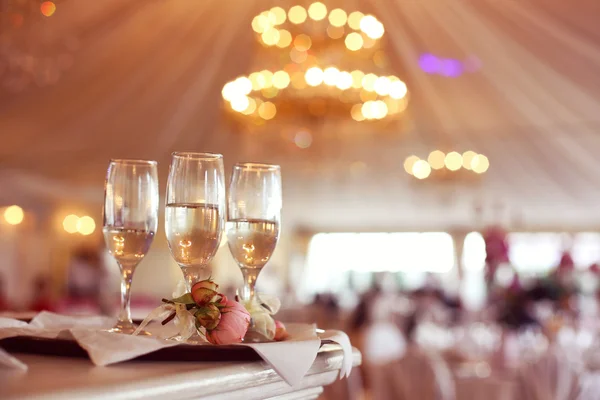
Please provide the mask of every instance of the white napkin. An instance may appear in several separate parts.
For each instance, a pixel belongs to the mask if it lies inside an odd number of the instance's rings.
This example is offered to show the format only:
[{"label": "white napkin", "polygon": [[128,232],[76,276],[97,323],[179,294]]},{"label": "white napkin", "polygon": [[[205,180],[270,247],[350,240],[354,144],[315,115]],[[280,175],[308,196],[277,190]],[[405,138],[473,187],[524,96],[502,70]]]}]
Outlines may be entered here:
[{"label": "white napkin", "polygon": [[[113,326],[114,320],[104,317],[73,317],[44,312],[35,317],[29,324],[11,318],[0,318],[0,339],[17,336],[31,336],[49,338],[73,339],[87,352],[94,365],[104,366],[136,358],[163,348],[178,346],[180,342],[163,340],[151,337],[122,335],[101,330]],[[340,378],[349,376],[352,366],[352,348],[347,335],[340,331],[327,331],[317,336],[314,325],[302,324],[287,324],[290,339],[282,342],[243,344],[238,345],[253,348],[289,385],[293,386],[299,383],[315,361],[321,344],[321,339],[331,340],[341,345],[344,356],[343,364],[340,373]],[[23,368],[24,364],[2,351],[0,355],[0,364],[14,368]],[[3,357],[3,353],[10,358]]]},{"label": "white napkin", "polygon": [[336,330],[327,330],[323,333],[319,334],[319,338],[322,340],[330,340],[337,343],[342,347],[343,353],[343,361],[339,376],[341,379],[350,375],[352,369],[353,363],[352,348],[350,340],[346,333],[342,331]]}]

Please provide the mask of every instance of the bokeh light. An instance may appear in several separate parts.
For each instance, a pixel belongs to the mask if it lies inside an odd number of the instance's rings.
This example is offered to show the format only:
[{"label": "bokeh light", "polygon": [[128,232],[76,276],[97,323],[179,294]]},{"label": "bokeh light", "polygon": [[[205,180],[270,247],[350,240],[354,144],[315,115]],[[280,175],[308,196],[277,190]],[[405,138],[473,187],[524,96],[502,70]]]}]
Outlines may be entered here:
[{"label": "bokeh light", "polygon": [[478,154],[474,152],[469,150],[470,151],[465,151],[462,156],[463,160],[463,168],[469,170],[471,169],[471,165],[473,158]]},{"label": "bokeh light", "polygon": [[413,167],[416,162],[420,160],[420,158],[414,155],[411,155],[405,159],[404,166],[404,168],[407,173],[412,175],[412,173]]},{"label": "bokeh light", "polygon": [[306,51],[311,48],[312,42],[311,38],[307,35],[305,34],[301,34],[297,36],[296,37],[293,42],[296,49],[300,51]]},{"label": "bokeh light", "polygon": [[371,73],[365,75],[362,81],[362,86],[365,90],[370,92],[374,92],[374,88],[377,77],[375,74]]},{"label": "bokeh light", "polygon": [[362,104],[355,104],[351,109],[351,117],[356,121],[363,121],[365,118],[363,114],[362,113]]},{"label": "bokeh light", "polygon": [[390,79],[386,77],[380,77],[378,78],[377,78],[374,84],[374,89],[377,94],[381,96],[384,96],[389,94],[391,83]]},{"label": "bokeh light", "polygon": [[343,71],[344,72],[340,72],[337,78],[336,87],[340,89],[341,90],[346,90],[351,88],[353,84],[353,80],[352,76],[349,72]]},{"label": "bokeh light", "polygon": [[429,155],[427,160],[431,167],[434,169],[438,170],[444,168],[445,164],[445,157],[446,157],[445,153],[439,150],[433,150]]},{"label": "bokeh light", "polygon": [[11,205],[5,209],[4,214],[4,218],[7,223],[11,225],[18,225],[23,221],[24,217],[24,211],[20,206],[16,205]]},{"label": "bokeh light", "polygon": [[323,3],[319,2],[315,2],[310,5],[308,9],[308,14],[310,18],[316,21],[319,21],[323,19],[327,16],[327,9],[325,5]]},{"label": "bokeh light", "polygon": [[276,45],[280,48],[284,48],[290,45],[292,41],[292,36],[290,32],[284,29],[280,30],[279,31],[279,40]]},{"label": "bokeh light", "polygon": [[56,9],[56,6],[54,2],[50,1],[44,1],[40,6],[40,10],[43,16],[49,17],[51,16],[55,13]]},{"label": "bokeh light", "polygon": [[364,15],[362,12],[356,11],[349,14],[348,19],[348,24],[352,29],[356,30],[360,30],[360,23]]},{"label": "bokeh light", "polygon": [[286,20],[286,13],[284,9],[280,7],[272,7],[270,11],[275,18],[275,24],[278,25],[283,24]]},{"label": "bokeh light", "polygon": [[389,94],[391,98],[397,99],[401,99],[405,97],[408,91],[408,90],[405,83],[401,81],[398,80],[391,83],[390,88]]},{"label": "bokeh light", "polygon": [[284,71],[278,71],[274,73],[273,78],[273,86],[278,89],[283,89],[287,87],[289,85],[290,81],[290,77],[288,73]]},{"label": "bokeh light", "polygon": [[337,68],[333,67],[329,67],[324,70],[323,79],[324,83],[327,85],[331,86],[335,86],[340,72]]},{"label": "bokeh light", "polygon": [[335,27],[341,27],[345,25],[347,21],[347,15],[345,11],[339,8],[333,9],[330,13],[328,18],[331,25]]},{"label": "bokeh light", "polygon": [[431,168],[429,164],[424,160],[417,160],[412,167],[412,175],[413,175],[418,179],[424,179],[428,177],[431,173]]},{"label": "bokeh light", "polygon": [[471,162],[471,169],[475,172],[479,174],[485,173],[488,170],[489,166],[489,161],[487,157],[481,154],[477,154],[479,155],[474,156]]},{"label": "bokeh light", "polygon": [[274,28],[269,28],[262,33],[261,36],[262,41],[267,45],[270,46],[276,45],[280,39],[280,34],[278,29]]},{"label": "bokeh light", "polygon": [[307,17],[307,13],[306,9],[301,6],[294,6],[292,7],[291,7],[288,13],[288,19],[294,24],[299,24],[304,23]]},{"label": "bokeh light", "polygon": [[323,81],[324,77],[323,76],[323,72],[320,68],[316,67],[312,67],[307,70],[305,74],[305,79],[307,84],[311,86],[316,86],[320,85]]},{"label": "bokeh light", "polygon": [[462,159],[462,155],[459,153],[454,151],[449,153],[448,153],[445,158],[445,165],[448,170],[452,171],[456,171],[460,169],[462,165],[463,160]]},{"label": "bokeh light", "polygon": [[231,107],[234,111],[241,112],[242,112],[248,108],[249,104],[249,99],[247,96],[241,95],[243,96],[237,96],[232,99],[230,103]]},{"label": "bokeh light", "polygon": [[269,102],[265,102],[260,105],[258,109],[258,113],[260,117],[266,120],[270,120],[274,118],[276,114],[276,107],[273,103]]},{"label": "bokeh light", "polygon": [[345,32],[344,27],[339,27],[331,26],[331,25],[327,27],[327,33],[330,38],[334,39],[338,39],[343,37]]},{"label": "bokeh light", "polygon": [[79,218],[76,224],[77,230],[80,234],[84,235],[88,235],[92,234],[95,230],[96,225],[94,219],[89,216],[84,216],[80,218]]},{"label": "bokeh light", "polygon": [[65,217],[62,224],[64,230],[68,233],[73,234],[77,232],[78,230],[78,224],[79,218],[77,215],[71,214]]},{"label": "bokeh light", "polygon": [[298,132],[297,132],[294,138],[294,142],[296,146],[302,149],[305,149],[309,147],[312,143],[312,136],[309,131],[302,130]]},{"label": "bokeh light", "polygon": [[352,87],[358,89],[362,88],[362,81],[365,75],[362,71],[358,70],[355,70],[351,72],[352,80],[353,80]]},{"label": "bokeh light", "polygon": [[345,39],[345,44],[348,49],[352,51],[356,51],[362,48],[363,44],[363,40],[362,36],[358,33],[356,32],[352,32],[347,35]]}]

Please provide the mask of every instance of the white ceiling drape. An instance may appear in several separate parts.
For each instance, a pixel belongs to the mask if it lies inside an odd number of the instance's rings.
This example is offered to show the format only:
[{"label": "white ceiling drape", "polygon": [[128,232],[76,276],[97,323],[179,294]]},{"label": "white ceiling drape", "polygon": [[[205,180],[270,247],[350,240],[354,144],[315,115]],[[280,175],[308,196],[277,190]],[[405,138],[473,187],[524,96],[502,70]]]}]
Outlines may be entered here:
[{"label": "white ceiling drape", "polygon": [[[503,204],[526,223],[535,226],[577,226],[593,228],[600,225],[599,199],[600,147],[600,79],[596,76],[600,66],[600,4],[592,0],[459,1],[423,0],[367,0],[356,2],[356,8],[375,14],[386,25],[385,41],[395,74],[404,78],[410,90],[409,121],[392,134],[376,132],[367,124],[359,134],[339,132],[333,137],[314,137],[311,149],[299,150],[282,138],[274,121],[268,134],[247,136],[222,117],[220,92],[223,84],[238,75],[249,72],[255,43],[250,25],[253,15],[275,4],[290,6],[291,2],[159,0],[136,2],[105,0],[101,2],[57,1],[57,13],[27,30],[30,36],[49,35],[55,40],[75,38],[78,44],[73,65],[54,86],[30,86],[18,93],[0,91],[0,201],[8,205],[32,198],[60,202],[62,197],[76,197],[83,202],[100,202],[104,170],[110,157],[150,158],[159,160],[163,185],[171,150],[221,151],[229,164],[246,159],[281,163],[284,172],[287,221],[329,228],[393,228],[414,226],[437,227],[472,224],[475,204],[491,207]],[[412,153],[424,158],[434,148],[463,151],[471,149],[488,155],[492,166],[480,184],[454,187],[416,182],[403,172],[402,161]],[[479,71],[452,78],[426,74],[419,68],[418,59],[424,52],[463,60],[472,55],[482,62]]]}]

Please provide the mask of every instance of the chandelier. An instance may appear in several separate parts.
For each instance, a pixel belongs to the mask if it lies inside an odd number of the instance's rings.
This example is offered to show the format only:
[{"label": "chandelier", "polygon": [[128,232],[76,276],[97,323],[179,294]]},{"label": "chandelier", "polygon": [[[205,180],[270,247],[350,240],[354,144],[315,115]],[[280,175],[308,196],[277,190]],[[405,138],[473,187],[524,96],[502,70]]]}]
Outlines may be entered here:
[{"label": "chandelier", "polygon": [[348,12],[340,8],[329,9],[322,2],[315,2],[306,7],[295,5],[288,8],[274,7],[255,16],[251,24],[257,42],[261,45],[256,55],[251,73],[237,78],[225,84],[222,91],[225,107],[230,116],[245,124],[261,126],[272,120],[299,125],[312,121],[318,122],[324,119],[354,122],[388,122],[398,119],[406,108],[408,91],[405,83],[389,71],[387,56],[381,39],[385,32],[384,26],[374,15],[365,15],[359,11]]},{"label": "chandelier", "polygon": [[78,48],[77,38],[72,37],[61,37],[56,35],[60,30],[54,25],[51,17],[57,12],[57,5],[51,1],[27,0],[0,0],[0,91],[20,92],[31,86],[46,86],[55,84],[72,67],[74,60],[74,54]]},{"label": "chandelier", "polygon": [[422,159],[416,155],[412,155],[406,158],[404,164],[404,168],[407,173],[417,179],[422,180],[429,178],[442,181],[449,180],[466,179],[483,174],[489,169],[489,160],[485,155],[469,150],[462,153],[455,151],[448,152],[447,154],[440,150],[435,150],[430,153],[426,159]]}]

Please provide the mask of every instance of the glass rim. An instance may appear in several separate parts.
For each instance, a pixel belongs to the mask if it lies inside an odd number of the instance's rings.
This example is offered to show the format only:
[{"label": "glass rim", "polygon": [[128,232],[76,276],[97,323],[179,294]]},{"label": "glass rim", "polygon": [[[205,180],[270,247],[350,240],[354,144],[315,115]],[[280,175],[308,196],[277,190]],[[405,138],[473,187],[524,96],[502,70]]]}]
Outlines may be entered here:
[{"label": "glass rim", "polygon": [[156,165],[159,163],[158,162],[154,160],[132,159],[110,159],[110,164],[114,164],[133,165],[145,165],[149,166],[152,165]]},{"label": "glass rim", "polygon": [[204,152],[206,153],[198,152],[172,152],[172,157],[182,158],[197,159],[201,159],[214,160],[223,159],[223,155],[218,153],[212,153]]},{"label": "glass rim", "polygon": [[257,170],[276,171],[280,170],[280,165],[263,163],[247,162],[242,162],[234,164],[234,169],[237,168],[243,169],[242,168],[253,170]]}]

